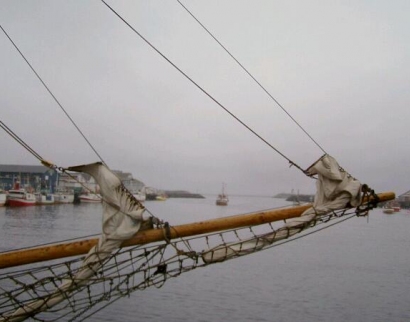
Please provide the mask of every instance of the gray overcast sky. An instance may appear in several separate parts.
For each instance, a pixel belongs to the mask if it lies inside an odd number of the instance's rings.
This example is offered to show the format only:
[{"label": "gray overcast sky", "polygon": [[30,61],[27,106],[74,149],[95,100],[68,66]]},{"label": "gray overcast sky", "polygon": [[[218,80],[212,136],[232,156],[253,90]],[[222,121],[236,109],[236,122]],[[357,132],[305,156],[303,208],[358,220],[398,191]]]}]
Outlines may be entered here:
[{"label": "gray overcast sky", "polygon": [[[242,126],[187,80],[134,33],[100,1],[45,1],[2,0],[0,15],[1,24],[110,168],[129,172],[150,186],[167,189],[182,189],[205,193],[218,193],[224,181],[229,193],[273,195],[293,188],[303,193],[314,193],[315,182],[289,166],[286,160]],[[410,131],[410,41],[410,1],[299,1],[227,1],[185,1],[184,4],[263,85],[328,153],[334,156],[346,170],[378,191],[395,191],[398,195],[410,189],[408,174],[410,152],[406,141]],[[324,154],[220,47],[176,1],[108,1],[109,4],[158,49],[221,103],[282,153],[304,169]],[[4,34],[0,32],[0,119],[43,157],[62,167],[98,161],[98,158],[32,72]],[[1,164],[38,164],[36,159],[5,133],[0,132]]]}]

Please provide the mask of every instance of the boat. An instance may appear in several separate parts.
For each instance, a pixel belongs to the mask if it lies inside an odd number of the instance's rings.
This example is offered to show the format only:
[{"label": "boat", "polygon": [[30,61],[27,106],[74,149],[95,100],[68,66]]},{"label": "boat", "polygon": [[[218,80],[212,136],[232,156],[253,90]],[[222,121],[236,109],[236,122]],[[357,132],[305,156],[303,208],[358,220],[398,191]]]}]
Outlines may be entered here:
[{"label": "boat", "polygon": [[82,193],[84,194],[80,194],[79,197],[81,203],[100,203],[102,202],[102,198],[100,194],[90,193]]},{"label": "boat", "polygon": [[7,194],[4,190],[0,190],[0,206],[5,206],[7,201]]},{"label": "boat", "polygon": [[222,192],[219,194],[218,195],[216,201],[216,205],[221,206],[227,206],[229,201],[229,199],[226,193],[225,192],[225,184],[223,184],[222,187]]},{"label": "boat", "polygon": [[7,200],[7,205],[13,207],[29,206],[33,206],[36,205],[36,198],[34,194],[27,192],[25,189],[21,188],[19,189],[13,189],[8,191]]},{"label": "boat", "polygon": [[60,204],[64,204],[73,203],[74,201],[74,193],[73,193],[66,191],[59,191],[54,194],[54,197],[55,203]]},{"label": "boat", "polygon": [[55,199],[53,194],[46,192],[39,192],[34,194],[36,199],[36,204],[39,205],[48,205],[53,204],[55,203]]}]

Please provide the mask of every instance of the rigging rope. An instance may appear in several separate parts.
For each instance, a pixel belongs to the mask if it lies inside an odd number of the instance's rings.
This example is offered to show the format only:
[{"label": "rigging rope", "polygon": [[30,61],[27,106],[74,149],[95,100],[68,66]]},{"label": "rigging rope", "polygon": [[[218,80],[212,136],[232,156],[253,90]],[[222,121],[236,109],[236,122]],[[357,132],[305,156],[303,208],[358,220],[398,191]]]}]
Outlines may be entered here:
[{"label": "rigging rope", "polygon": [[109,5],[103,0],[100,1],[125,24],[136,34],[157,53],[179,72],[185,77],[194,85],[213,101],[226,112],[258,138],[289,162],[291,166],[294,166],[300,170],[305,173],[304,169],[291,160],[251,128],[234,114],[230,111],[203,88],[177,66],[158,49],[133,27],[117,12]]},{"label": "rigging rope", "polygon": [[40,161],[43,161],[43,158],[34,150],[26,143],[16,134],[7,126],[1,121],[0,122],[0,127],[13,138],[29,152]]},{"label": "rigging rope", "polygon": [[[70,173],[66,171],[67,169],[58,166],[52,163],[45,160],[33,149],[26,143],[14,132],[6,125],[0,120],[0,127],[6,132],[29,152],[35,157],[45,166],[58,172],[66,174],[68,176],[82,186],[86,190],[92,193],[95,193],[82,182],[78,180],[78,178],[74,176]],[[129,192],[131,196],[140,206],[144,208],[149,215],[152,221],[152,225],[162,224],[160,220],[148,209],[144,206]],[[128,191],[124,185],[123,189]],[[104,200],[103,196],[100,200]]]},{"label": "rigging rope", "polygon": [[243,64],[241,64],[225,46],[206,28],[193,14],[184,4],[182,4],[180,0],[176,0],[200,26],[212,37],[239,66],[248,74],[265,93],[277,104],[304,133],[323,151],[326,155],[327,153],[318,143],[294,118],[270,93],[249,71],[245,68]]},{"label": "rigging rope", "polygon": [[93,146],[80,129],[74,121],[63,107],[62,105],[54,95],[49,88],[42,79],[29,62],[21,51],[1,25],[0,26],[0,27],[4,33],[28,65],[46,89],[51,96],[71,122],[78,131],[83,138],[88,144],[101,161],[101,162],[105,163],[102,158]]},{"label": "rigging rope", "polygon": [[[86,137],[55,96],[29,62],[21,51],[8,34],[0,24],[0,27],[4,33],[34,73],[65,114],[94,152],[104,165],[106,164],[100,155],[91,143]],[[0,122],[0,127],[2,128],[20,144],[32,154],[45,166],[55,170],[63,172],[79,183],[82,187],[91,192],[91,190],[69,173],[65,171],[66,169],[57,166],[52,163],[47,161],[41,157],[38,153],[27,144],[23,140],[1,121]],[[152,219],[157,219],[151,211],[145,207],[144,207],[146,211]]]}]

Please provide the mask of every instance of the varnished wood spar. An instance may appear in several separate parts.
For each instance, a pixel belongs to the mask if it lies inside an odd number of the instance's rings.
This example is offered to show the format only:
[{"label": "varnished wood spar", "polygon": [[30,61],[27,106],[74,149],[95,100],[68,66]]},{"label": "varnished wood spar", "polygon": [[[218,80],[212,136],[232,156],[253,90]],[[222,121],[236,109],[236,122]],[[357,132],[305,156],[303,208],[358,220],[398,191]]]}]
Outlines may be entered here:
[{"label": "varnished wood spar", "polygon": [[[300,206],[263,211],[247,214],[227,217],[171,227],[170,234],[170,239],[192,236],[242,227],[259,225],[271,222],[298,217],[307,209],[312,205],[309,204]],[[44,261],[86,254],[94,246],[99,242],[97,238],[74,242],[40,247],[8,252],[0,254],[0,268],[5,268],[12,267]],[[123,244],[123,247],[137,245],[146,244],[163,240],[165,235],[163,229],[152,229],[138,232],[134,237]],[[379,202],[382,202],[395,199],[395,194],[392,192],[378,194]]]}]

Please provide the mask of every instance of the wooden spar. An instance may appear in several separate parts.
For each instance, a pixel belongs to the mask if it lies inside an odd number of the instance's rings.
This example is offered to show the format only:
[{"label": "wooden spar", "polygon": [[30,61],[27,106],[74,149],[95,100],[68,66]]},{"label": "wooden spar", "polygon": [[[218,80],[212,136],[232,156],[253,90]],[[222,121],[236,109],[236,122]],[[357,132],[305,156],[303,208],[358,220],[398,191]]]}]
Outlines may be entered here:
[{"label": "wooden spar", "polygon": [[[307,209],[312,206],[308,204],[295,207],[283,208],[233,216],[215,219],[194,223],[170,227],[170,239],[193,236],[208,233],[250,226],[254,226],[276,221],[298,217]],[[12,267],[44,261],[86,254],[94,246],[98,243],[98,238],[73,242],[39,247],[7,252],[0,254],[0,268],[5,268]],[[165,233],[163,229],[151,229],[138,232],[134,237],[124,243],[122,247],[146,244],[165,240]],[[379,202],[383,202],[395,199],[395,195],[392,191],[378,194]]]}]

